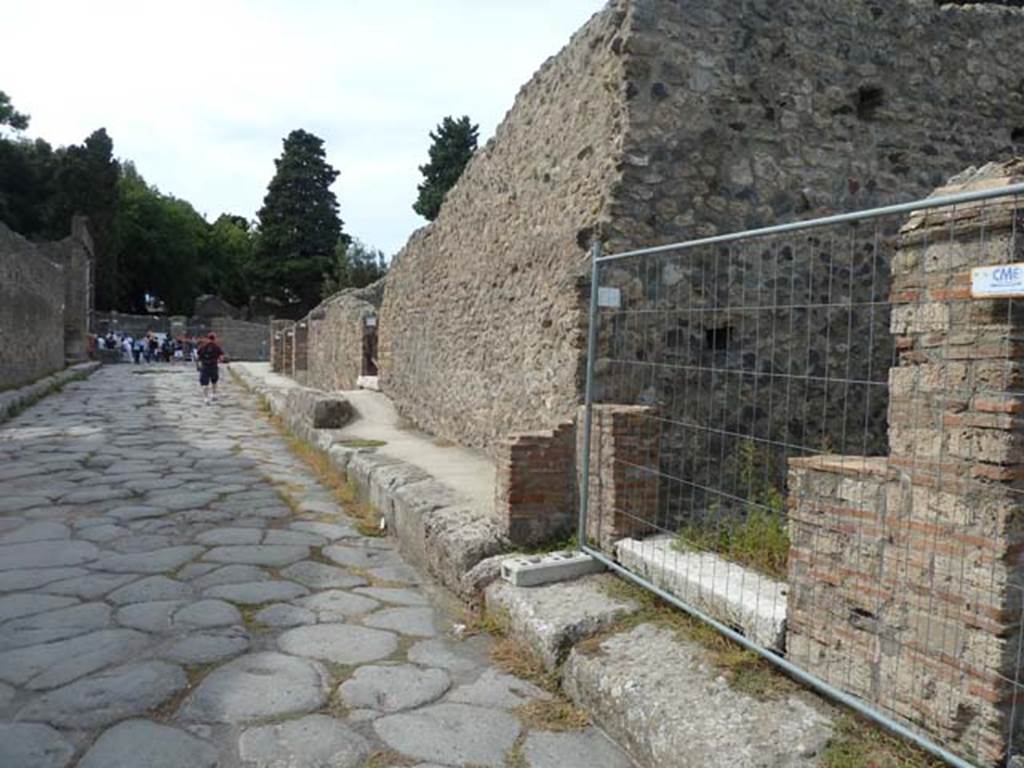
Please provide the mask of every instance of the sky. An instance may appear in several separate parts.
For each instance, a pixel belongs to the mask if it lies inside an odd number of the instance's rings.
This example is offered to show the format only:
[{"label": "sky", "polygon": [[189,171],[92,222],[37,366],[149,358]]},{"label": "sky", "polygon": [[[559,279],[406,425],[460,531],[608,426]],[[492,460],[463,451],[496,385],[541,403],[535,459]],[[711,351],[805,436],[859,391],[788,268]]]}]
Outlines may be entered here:
[{"label": "sky", "polygon": [[467,115],[480,126],[480,146],[492,135],[520,89],[547,57],[557,54],[575,30],[604,5],[604,0],[136,0],[129,2],[100,0],[0,0],[0,85],[19,110],[32,116],[27,137],[41,137],[55,145],[79,143],[97,127],[105,127],[114,141],[116,156],[133,161],[146,180],[166,193],[188,200],[211,221],[224,211],[254,219],[272,175],[284,135],[299,127],[324,138],[328,160],[341,174],[334,186],[346,232],[391,256],[424,221],[411,210],[430,142],[429,133],[446,115]]}]

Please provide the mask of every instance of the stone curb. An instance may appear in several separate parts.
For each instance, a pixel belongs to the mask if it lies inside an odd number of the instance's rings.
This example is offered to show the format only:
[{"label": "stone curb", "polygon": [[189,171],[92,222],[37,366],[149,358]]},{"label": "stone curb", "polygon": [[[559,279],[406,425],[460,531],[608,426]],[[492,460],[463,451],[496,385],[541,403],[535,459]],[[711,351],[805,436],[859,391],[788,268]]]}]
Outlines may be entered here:
[{"label": "stone curb", "polygon": [[83,363],[76,364],[24,386],[0,393],[0,423],[7,421],[23,409],[37,402],[69,382],[85,379],[101,367],[101,363],[96,360]]},{"label": "stone curb", "polygon": [[385,519],[389,531],[397,538],[401,551],[417,567],[428,573],[464,601],[474,603],[480,600],[480,591],[490,578],[497,578],[498,570],[492,568],[470,574],[481,561],[512,549],[495,519],[475,509],[454,490],[438,481],[418,467],[377,453],[373,448],[348,446],[341,443],[332,430],[313,429],[311,410],[304,405],[326,396],[323,392],[291,383],[270,384],[242,365],[231,367],[232,374],[247,388],[265,400],[273,414],[278,415],[294,435],[325,452],[333,466],[355,482],[360,492]]}]

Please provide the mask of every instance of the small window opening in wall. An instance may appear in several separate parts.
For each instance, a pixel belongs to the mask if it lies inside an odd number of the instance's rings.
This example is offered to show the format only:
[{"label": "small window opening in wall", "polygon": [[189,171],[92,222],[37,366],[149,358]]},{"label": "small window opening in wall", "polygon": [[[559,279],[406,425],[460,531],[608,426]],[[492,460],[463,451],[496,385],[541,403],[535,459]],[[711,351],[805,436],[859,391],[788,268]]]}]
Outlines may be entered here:
[{"label": "small window opening in wall", "polygon": [[856,113],[858,118],[864,120],[868,120],[873,118],[877,109],[884,103],[884,89],[877,86],[864,85],[859,88],[856,95]]},{"label": "small window opening in wall", "polygon": [[1020,143],[1024,144],[1024,126],[1019,126],[1012,129],[1010,138],[1013,143]]},{"label": "small window opening in wall", "polygon": [[729,346],[732,339],[733,329],[731,326],[721,326],[723,327],[709,328],[705,329],[706,348],[712,350],[721,351],[729,349]]}]

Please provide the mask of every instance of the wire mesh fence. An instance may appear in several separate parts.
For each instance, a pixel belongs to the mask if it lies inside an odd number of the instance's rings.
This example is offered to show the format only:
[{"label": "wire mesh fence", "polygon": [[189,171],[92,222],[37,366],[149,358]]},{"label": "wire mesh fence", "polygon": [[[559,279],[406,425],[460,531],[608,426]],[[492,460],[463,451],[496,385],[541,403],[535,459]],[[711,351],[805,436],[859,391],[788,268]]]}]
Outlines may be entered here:
[{"label": "wire mesh fence", "polygon": [[811,684],[904,734],[955,765],[999,765],[1010,759],[1020,738],[1021,597],[1024,545],[1024,304],[1022,185],[982,190],[781,227],[594,258],[584,470],[580,534],[589,551],[744,641]]}]

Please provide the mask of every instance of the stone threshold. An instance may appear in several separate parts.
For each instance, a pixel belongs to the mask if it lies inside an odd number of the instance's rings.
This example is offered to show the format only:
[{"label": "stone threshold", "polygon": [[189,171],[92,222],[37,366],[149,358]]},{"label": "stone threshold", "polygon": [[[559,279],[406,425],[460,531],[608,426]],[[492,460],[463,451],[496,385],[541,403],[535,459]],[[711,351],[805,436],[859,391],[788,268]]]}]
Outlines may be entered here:
[{"label": "stone threshold", "polygon": [[0,392],[0,423],[6,421],[24,409],[73,381],[85,379],[101,367],[101,363],[97,361],[90,361],[72,365],[62,370],[15,389]]},{"label": "stone threshold", "polygon": [[643,539],[624,538],[615,544],[616,558],[621,564],[677,598],[706,612],[757,643],[779,652],[784,652],[788,585],[709,552],[684,551],[676,550],[674,537],[661,535]]},{"label": "stone threshold", "polygon": [[384,454],[373,447],[355,444],[338,430],[313,428],[312,413],[314,402],[329,393],[302,386],[284,376],[271,373],[266,365],[235,363],[230,370],[247,388],[263,398],[273,414],[278,415],[294,435],[325,452],[332,465],[356,484],[361,495],[370,502],[386,522],[388,532],[396,538],[403,555],[464,601],[474,603],[479,600],[482,586],[499,575],[500,559],[495,556],[511,551],[511,545],[490,509],[481,509],[482,505],[413,464]]}]

